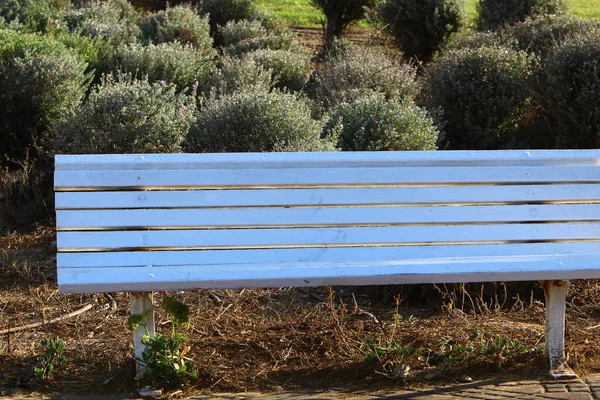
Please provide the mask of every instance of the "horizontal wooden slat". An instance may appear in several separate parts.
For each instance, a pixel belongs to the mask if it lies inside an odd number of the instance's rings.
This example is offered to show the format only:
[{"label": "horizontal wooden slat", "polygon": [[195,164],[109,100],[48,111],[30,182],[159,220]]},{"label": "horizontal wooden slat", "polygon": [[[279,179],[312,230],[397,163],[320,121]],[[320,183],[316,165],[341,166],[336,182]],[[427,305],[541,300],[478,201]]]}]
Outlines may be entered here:
[{"label": "horizontal wooden slat", "polygon": [[600,150],[511,150],[499,151],[415,151],[381,152],[279,153],[229,153],[207,154],[139,154],[99,155],[57,155],[55,159],[56,171],[78,170],[141,169],[157,170],[164,169],[197,169],[296,168],[313,167],[317,162],[320,167],[396,167],[417,166],[426,167],[485,166],[518,166],[585,165],[596,166],[600,165]]},{"label": "horizontal wooden slat", "polygon": [[600,278],[600,257],[596,255],[559,255],[532,257],[497,257],[489,259],[435,259],[413,260],[377,263],[343,263],[307,265],[288,265],[272,264],[261,267],[240,265],[210,266],[201,265],[178,267],[142,267],[122,268],[118,272],[113,268],[63,268],[59,270],[58,281],[62,292],[140,291],[209,288],[276,287],[286,286],[301,287],[331,285],[354,285],[467,282],[526,280],[539,280]]},{"label": "horizontal wooden slat", "polygon": [[57,246],[60,251],[95,249],[123,249],[144,248],[148,249],[173,248],[247,248],[343,246],[380,245],[388,245],[406,243],[449,243],[482,242],[570,240],[600,240],[600,223],[573,223],[569,224],[512,224],[457,226],[437,226],[435,230],[428,226],[392,227],[328,228],[238,229],[219,230],[123,231],[79,232],[57,232]]},{"label": "horizontal wooden slat", "polygon": [[[550,221],[591,221],[600,220],[600,204],[560,204],[556,205],[520,205],[474,206],[373,207],[307,208],[195,209],[147,209],[125,210],[67,210],[57,211],[57,230],[113,229],[162,228],[244,227],[344,226],[381,225],[468,223]],[[429,228],[432,232],[438,228]]]},{"label": "horizontal wooden slat", "polygon": [[537,185],[491,186],[483,189],[479,186],[407,187],[401,188],[384,187],[380,188],[290,189],[207,190],[175,191],[128,191],[106,192],[56,192],[56,209],[125,209],[148,208],[229,207],[262,207],[277,206],[340,205],[397,204],[463,204],[486,203],[555,202],[600,202],[600,184],[565,184],[563,185]]},{"label": "horizontal wooden slat", "polygon": [[387,261],[420,259],[459,258],[469,259],[478,258],[490,258],[512,256],[528,256],[532,257],[562,254],[567,255],[600,254],[600,242],[586,243],[582,242],[558,243],[545,243],[500,244],[486,245],[462,245],[379,247],[363,248],[359,247],[341,248],[263,249],[228,250],[151,251],[98,252],[57,253],[57,264],[59,268],[131,267],[150,266],[172,266],[176,268],[182,266],[198,265],[200,261],[207,266],[231,265],[235,264],[256,265],[275,264],[290,265],[303,263],[372,262],[378,263]]},{"label": "horizontal wooden slat", "polygon": [[341,168],[254,169],[174,170],[141,170],[137,171],[123,170],[62,171],[55,173],[55,191],[107,188],[196,188],[208,187],[223,188],[248,187],[294,187],[317,186],[357,186],[408,185],[470,184],[498,184],[554,182],[558,183],[577,182],[600,182],[600,167],[592,166],[542,166],[537,167],[461,167]]}]

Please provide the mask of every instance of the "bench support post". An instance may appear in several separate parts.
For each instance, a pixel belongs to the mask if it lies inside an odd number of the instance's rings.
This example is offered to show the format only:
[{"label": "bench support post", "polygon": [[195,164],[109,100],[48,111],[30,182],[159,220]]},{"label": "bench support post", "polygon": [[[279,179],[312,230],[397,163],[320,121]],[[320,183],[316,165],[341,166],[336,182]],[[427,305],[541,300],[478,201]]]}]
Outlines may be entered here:
[{"label": "bench support post", "polygon": [[136,362],[136,379],[140,379],[143,377],[145,370],[145,365],[137,360],[143,360],[143,353],[147,346],[142,343],[142,337],[146,335],[153,337],[155,336],[155,330],[153,306],[152,300],[153,296],[152,292],[132,292],[130,295],[131,310],[133,315],[141,315],[145,317],[145,325],[140,325],[133,331],[134,341],[134,351]]},{"label": "bench support post", "polygon": [[564,346],[565,324],[565,306],[568,287],[568,281],[554,280],[552,281],[543,281],[541,282],[544,289],[546,302],[546,354],[549,358],[550,364],[550,376],[557,379],[562,378],[575,378],[578,376],[567,366]]}]

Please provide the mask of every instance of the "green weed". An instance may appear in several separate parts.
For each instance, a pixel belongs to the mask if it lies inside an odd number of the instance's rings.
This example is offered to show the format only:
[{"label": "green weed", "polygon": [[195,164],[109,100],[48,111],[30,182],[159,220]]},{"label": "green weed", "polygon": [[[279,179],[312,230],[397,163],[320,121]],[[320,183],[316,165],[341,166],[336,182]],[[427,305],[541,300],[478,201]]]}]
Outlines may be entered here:
[{"label": "green weed", "polygon": [[34,371],[37,377],[44,381],[51,379],[51,378],[56,366],[64,365],[67,360],[63,354],[65,346],[64,342],[55,336],[51,338],[41,340],[40,343],[44,348],[44,355],[38,358],[39,366],[34,368]]}]

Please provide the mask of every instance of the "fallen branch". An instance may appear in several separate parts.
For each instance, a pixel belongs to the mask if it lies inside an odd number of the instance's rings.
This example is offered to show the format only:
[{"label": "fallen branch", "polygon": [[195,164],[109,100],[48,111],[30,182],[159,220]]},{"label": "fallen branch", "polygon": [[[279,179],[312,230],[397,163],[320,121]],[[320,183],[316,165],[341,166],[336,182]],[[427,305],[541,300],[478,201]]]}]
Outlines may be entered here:
[{"label": "fallen branch", "polygon": [[87,304],[81,308],[68,314],[53,318],[52,319],[26,325],[5,329],[0,331],[0,335],[8,334],[24,330],[35,328],[46,325],[62,321],[63,320],[77,316],[87,311],[93,307],[92,303]]}]

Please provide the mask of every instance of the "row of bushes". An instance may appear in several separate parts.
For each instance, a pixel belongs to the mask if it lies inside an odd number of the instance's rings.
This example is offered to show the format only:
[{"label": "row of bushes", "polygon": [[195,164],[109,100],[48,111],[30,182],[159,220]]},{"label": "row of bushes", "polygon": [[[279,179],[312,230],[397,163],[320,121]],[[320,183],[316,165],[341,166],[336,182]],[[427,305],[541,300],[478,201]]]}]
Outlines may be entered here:
[{"label": "row of bushes", "polygon": [[[17,156],[36,144],[56,126],[61,126],[57,133],[78,129],[83,137],[89,125],[80,118],[103,119],[102,124],[115,128],[107,120],[117,109],[119,118],[131,118],[119,108],[103,108],[95,114],[88,108],[100,95],[100,89],[112,85],[126,87],[145,84],[144,93],[153,94],[156,102],[165,97],[164,104],[170,104],[175,95],[191,90],[205,99],[199,110],[208,110],[213,103],[232,101],[230,96],[240,91],[257,96],[279,89],[298,93],[294,101],[305,103],[307,119],[339,118],[339,106],[367,98],[408,107],[414,103],[428,110],[428,114],[444,132],[443,147],[454,149],[484,149],[526,147],[597,147],[599,122],[598,81],[600,23],[593,21],[585,22],[565,17],[530,21],[501,32],[478,34],[458,38],[445,54],[425,70],[422,78],[417,80],[415,68],[380,50],[337,46],[317,72],[313,72],[308,55],[297,50],[268,47],[239,54],[234,53],[218,58],[213,48],[200,48],[177,42],[120,45],[115,52],[116,67],[113,71],[130,75],[128,82],[105,80],[79,105],[94,78],[85,59],[97,60],[98,54],[82,55],[80,49],[70,49],[64,37],[43,36],[6,29],[0,31],[0,100],[5,111],[0,115],[1,151],[10,156]],[[243,21],[223,26],[228,47],[248,39],[236,25],[244,25],[252,31],[257,29],[253,23]],[[128,90],[120,94],[123,104],[130,104],[129,113],[140,100]],[[113,147],[108,150],[86,148],[85,152],[108,151],[128,152],[144,147]],[[155,142],[158,151],[179,151],[178,147]],[[360,146],[341,145],[349,142],[344,132],[339,141],[341,147],[360,150]],[[153,125],[153,129],[168,135],[168,125]],[[379,149],[401,149],[414,147],[389,145]],[[272,150],[273,146],[254,146],[247,143],[253,149]],[[193,151],[215,151],[210,147],[196,147]],[[196,101],[186,100],[185,106],[192,110]],[[172,92],[157,91],[156,87],[169,87]],[[348,130],[354,125],[336,124]],[[141,103],[135,109],[142,110],[147,104]],[[103,139],[98,143],[110,144],[111,140]],[[372,142],[364,148],[376,149]],[[157,115],[166,110],[155,108]],[[220,151],[233,151],[222,146]],[[109,89],[116,96],[118,89]]]},{"label": "row of bushes", "polygon": [[[339,36],[348,25],[365,17],[367,8],[372,10],[371,19],[375,15],[382,21],[385,30],[391,33],[407,59],[415,57],[422,61],[429,61],[436,52],[440,50],[453,35],[465,27],[466,19],[463,0],[354,0],[350,1],[330,0],[312,0],[313,4],[322,10],[327,21],[325,35],[326,46],[330,46],[335,36]],[[480,0],[477,4],[477,14],[476,27],[481,31],[494,30],[521,22],[528,18],[550,15],[557,15],[565,13],[567,9],[566,0]]]}]

